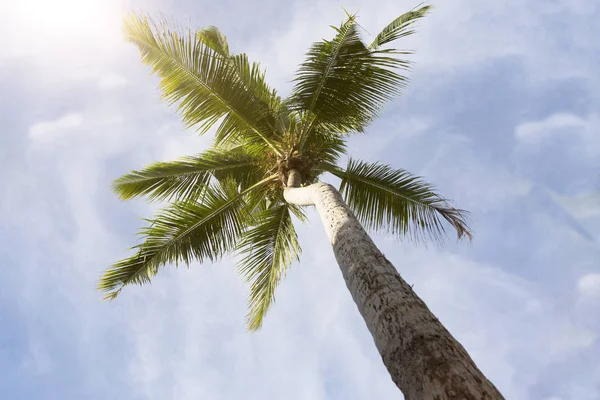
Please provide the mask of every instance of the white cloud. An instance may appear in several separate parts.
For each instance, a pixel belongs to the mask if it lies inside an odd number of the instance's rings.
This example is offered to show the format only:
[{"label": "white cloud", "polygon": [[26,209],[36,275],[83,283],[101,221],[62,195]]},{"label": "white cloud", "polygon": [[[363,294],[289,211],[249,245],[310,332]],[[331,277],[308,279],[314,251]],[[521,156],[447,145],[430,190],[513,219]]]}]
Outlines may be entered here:
[{"label": "white cloud", "polygon": [[595,114],[591,114],[584,118],[569,113],[557,113],[537,121],[531,121],[520,124],[515,130],[516,144],[512,152],[511,157],[516,168],[524,175],[550,188],[563,197],[554,196],[556,200],[566,206],[576,218],[586,218],[593,217],[596,212],[597,205],[594,193],[598,191],[598,176],[600,153],[600,118]]},{"label": "white cloud", "polygon": [[55,120],[39,122],[31,126],[29,130],[29,135],[32,140],[36,142],[52,142],[65,136],[76,128],[82,125],[83,121],[82,115],[78,113],[69,113]]},{"label": "white cloud", "polygon": [[567,138],[576,145],[582,146],[583,155],[592,156],[600,155],[600,117],[595,114],[591,114],[586,117],[582,117],[570,113],[560,112],[548,116],[540,120],[523,122],[515,128],[515,137],[521,147],[531,147],[534,151],[539,145],[558,137],[562,137]]},{"label": "white cloud", "polygon": [[585,219],[597,217],[600,217],[600,192],[592,193],[586,193],[576,196],[561,196],[553,192],[549,192],[553,199],[554,199],[561,204],[576,218],[581,219]]},{"label": "white cloud", "polygon": [[[510,0],[501,3],[460,1],[437,3],[430,17],[423,21],[418,35],[414,36],[414,48],[418,49],[415,59],[425,67],[437,69],[441,68],[450,69],[459,68],[504,57],[517,57],[530,71],[535,72],[531,79],[579,76],[593,76],[594,71],[593,62],[585,57],[595,46],[591,35],[585,33],[584,24],[577,24],[577,18],[585,18],[585,14],[581,14],[581,9],[593,7],[594,0],[585,0],[578,2],[579,7],[575,7],[568,1],[556,1],[541,8],[535,1]],[[571,37],[579,46],[566,46],[554,37],[557,33],[552,27],[556,19],[571,22],[564,25],[563,35]],[[572,63],[571,58],[577,56],[581,63]]]},{"label": "white cloud", "polygon": [[214,129],[201,136],[191,130],[183,131],[181,122],[170,122],[159,126],[156,130],[156,135],[159,136],[161,141],[165,140],[160,149],[160,153],[157,159],[163,161],[169,161],[178,159],[184,156],[192,155],[200,152],[206,149],[210,144],[214,136]]},{"label": "white cloud", "polygon": [[[62,0],[50,1],[24,0],[12,3],[2,2],[0,17],[0,66],[7,65],[16,67],[26,75],[29,85],[43,91],[49,84],[58,86],[63,90],[72,87],[74,83],[100,79],[109,70],[114,70],[131,49],[126,45],[122,35],[122,18],[126,7],[120,0]],[[57,94],[54,90],[51,97],[56,98]]]},{"label": "white cloud", "polygon": [[115,73],[111,73],[102,77],[98,82],[98,88],[101,90],[112,90],[120,88],[125,86],[128,84],[128,80],[123,76]]},{"label": "white cloud", "polygon": [[426,176],[428,180],[434,179],[434,183],[452,182],[451,188],[460,198],[459,207],[474,211],[479,210],[484,212],[505,207],[513,202],[522,198],[530,193],[533,187],[531,181],[515,174],[514,172],[502,165],[495,165],[480,155],[468,139],[461,135],[453,135],[449,134],[436,146],[435,151],[426,162],[423,169],[419,174]]},{"label": "white cloud", "polygon": [[581,296],[591,299],[600,299],[600,273],[591,273],[583,276],[578,280],[577,287],[579,292]]},{"label": "white cloud", "polygon": [[[400,113],[396,118],[384,118],[377,122],[376,127],[367,127],[367,135],[354,135],[349,138],[349,148],[348,154],[354,158],[361,158],[368,161],[374,161],[380,158],[380,154],[392,148],[401,142],[414,139],[428,134],[436,128],[429,116],[425,115],[408,115],[405,113]],[[399,167],[400,153],[392,166]],[[398,149],[398,153],[402,152]]]},{"label": "white cloud", "polygon": [[572,134],[574,132],[578,132],[587,127],[587,120],[576,115],[565,113],[558,113],[549,116],[543,120],[523,123],[515,128],[515,137],[519,140],[534,144],[560,133]]},{"label": "white cloud", "polygon": [[67,0],[57,0],[49,4],[35,0],[25,0],[8,7],[3,7],[3,11],[0,15],[2,37],[0,43],[5,51],[0,56],[0,60],[21,57],[34,57],[41,61],[48,61],[48,57],[57,58],[68,56],[70,60],[78,55],[92,55],[95,49],[104,45],[114,44],[115,39],[119,40],[119,27],[121,20],[121,7],[116,0],[87,0],[83,1]]}]

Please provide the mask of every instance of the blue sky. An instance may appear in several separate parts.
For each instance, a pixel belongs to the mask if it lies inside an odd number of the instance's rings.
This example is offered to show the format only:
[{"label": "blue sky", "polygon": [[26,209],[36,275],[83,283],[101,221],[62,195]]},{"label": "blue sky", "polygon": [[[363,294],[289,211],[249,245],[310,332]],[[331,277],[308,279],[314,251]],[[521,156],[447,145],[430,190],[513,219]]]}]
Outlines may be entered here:
[{"label": "blue sky", "polygon": [[[156,79],[141,65],[136,49],[123,41],[119,30],[122,12],[132,9],[175,18],[182,26],[218,25],[227,36],[232,48],[264,63],[270,81],[284,94],[289,92],[294,71],[311,42],[333,34],[328,25],[340,23],[344,16],[341,6],[359,13],[361,25],[373,35],[395,16],[419,4],[383,0],[375,7],[364,1],[178,1],[56,0],[51,8],[40,0],[0,4],[0,165],[1,171],[0,222],[0,391],[4,399],[393,399],[400,398],[344,285],[321,225],[312,211],[310,224],[298,228],[304,251],[301,263],[293,266],[279,290],[276,303],[259,334],[244,331],[247,287],[235,273],[235,259],[184,269],[165,268],[151,286],[126,290],[115,303],[105,303],[94,289],[97,278],[109,264],[126,255],[143,218],[156,208],[139,201],[121,203],[108,190],[111,179],[156,160],[169,160],[206,149],[211,140],[184,130],[173,109],[160,102]],[[463,1],[432,3],[436,8],[404,46],[416,50],[409,88],[364,135],[351,138],[349,146],[352,157],[384,162],[423,176],[458,205],[472,212],[475,239],[471,245],[450,240],[446,247],[420,247],[375,235],[377,244],[508,399],[591,400],[600,398],[600,112],[600,46],[600,6],[593,0]]]}]

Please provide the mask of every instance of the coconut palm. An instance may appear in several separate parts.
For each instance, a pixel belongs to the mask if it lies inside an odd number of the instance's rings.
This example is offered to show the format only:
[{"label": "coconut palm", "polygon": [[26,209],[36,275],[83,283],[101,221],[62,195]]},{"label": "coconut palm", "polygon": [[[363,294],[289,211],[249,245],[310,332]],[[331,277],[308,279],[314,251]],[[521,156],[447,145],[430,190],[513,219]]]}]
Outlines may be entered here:
[{"label": "coconut palm", "polygon": [[[142,59],[159,77],[164,100],[176,106],[186,126],[194,128],[201,134],[216,126],[214,145],[203,153],[170,162],[160,162],[122,176],[112,186],[122,200],[144,195],[148,200],[169,202],[141,231],[143,239],[131,257],[121,260],[106,271],[98,284],[108,299],[115,299],[127,285],[149,283],[163,265],[217,260],[225,254],[240,253],[239,272],[250,284],[248,324],[249,330],[259,330],[274,298],[275,290],[291,264],[299,258],[301,250],[292,216],[303,222],[305,206],[315,206],[324,225],[346,284],[372,336],[392,379],[408,399],[498,399],[503,397],[479,370],[461,345],[452,337],[374,244],[365,230],[383,231],[401,238],[443,240],[445,228],[452,227],[460,237],[471,237],[463,211],[455,208],[419,177],[381,163],[349,159],[345,168],[339,165],[349,134],[363,131],[381,113],[383,105],[401,91],[408,79],[402,74],[410,64],[401,58],[405,53],[386,47],[392,42],[413,33],[413,25],[430,10],[425,5],[397,17],[368,44],[363,43],[355,15],[348,15],[331,40],[314,42],[297,72],[292,95],[282,99],[267,83],[260,65],[249,61],[247,55],[231,53],[225,36],[215,27],[183,32],[153,23],[148,17],[132,15],[125,22],[126,35],[139,49]],[[327,172],[341,179],[339,190],[318,179]]]}]

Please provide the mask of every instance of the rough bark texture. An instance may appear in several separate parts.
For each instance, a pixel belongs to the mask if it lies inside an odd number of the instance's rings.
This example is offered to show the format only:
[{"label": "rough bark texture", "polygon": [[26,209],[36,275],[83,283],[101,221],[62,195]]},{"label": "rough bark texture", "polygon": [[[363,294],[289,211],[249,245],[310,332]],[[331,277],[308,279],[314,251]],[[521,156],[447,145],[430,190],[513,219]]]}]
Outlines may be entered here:
[{"label": "rough bark texture", "polygon": [[378,249],[333,186],[323,183],[317,183],[306,187],[294,188],[289,183],[284,195],[287,202],[302,205],[315,205],[323,222],[347,286],[374,339],[377,348],[393,380],[408,400],[440,400],[453,399],[480,400],[503,399],[502,395],[477,367],[466,351],[451,335],[398,273],[396,269]]}]

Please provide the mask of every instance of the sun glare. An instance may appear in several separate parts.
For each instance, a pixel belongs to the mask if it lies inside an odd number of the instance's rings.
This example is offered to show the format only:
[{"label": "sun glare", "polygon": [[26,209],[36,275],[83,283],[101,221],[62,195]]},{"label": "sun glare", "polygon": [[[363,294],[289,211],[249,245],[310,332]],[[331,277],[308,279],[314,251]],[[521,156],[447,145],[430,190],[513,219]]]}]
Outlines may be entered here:
[{"label": "sun glare", "polygon": [[92,47],[99,42],[107,40],[111,41],[119,37],[122,14],[117,0],[21,0],[13,3],[12,8],[7,11],[11,14],[10,20],[14,24],[17,35],[14,39],[19,46],[26,46],[20,50],[26,53],[42,52],[46,54],[56,51],[60,53],[75,52],[87,45]]}]

